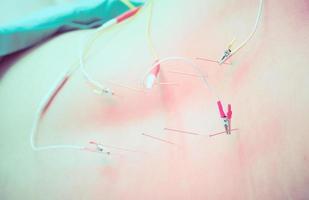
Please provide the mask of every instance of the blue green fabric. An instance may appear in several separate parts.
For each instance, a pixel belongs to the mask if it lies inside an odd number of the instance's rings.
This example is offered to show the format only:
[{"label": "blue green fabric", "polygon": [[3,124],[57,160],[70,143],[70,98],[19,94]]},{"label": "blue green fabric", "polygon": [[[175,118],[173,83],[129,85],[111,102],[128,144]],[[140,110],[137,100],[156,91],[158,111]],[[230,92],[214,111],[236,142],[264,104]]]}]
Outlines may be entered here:
[{"label": "blue green fabric", "polygon": [[[87,29],[100,26],[107,21],[119,15],[128,9],[128,7],[118,0],[85,0],[69,4],[50,7],[43,10],[12,24],[0,26],[0,57],[28,48],[56,34],[78,29]],[[135,6],[139,6],[143,3],[140,1],[131,1]]]}]

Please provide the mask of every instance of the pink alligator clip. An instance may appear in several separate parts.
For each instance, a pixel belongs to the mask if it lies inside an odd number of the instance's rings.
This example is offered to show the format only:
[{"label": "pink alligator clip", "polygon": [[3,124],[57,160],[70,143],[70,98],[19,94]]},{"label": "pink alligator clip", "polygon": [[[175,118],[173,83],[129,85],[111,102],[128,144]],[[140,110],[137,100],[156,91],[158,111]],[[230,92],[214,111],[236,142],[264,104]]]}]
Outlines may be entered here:
[{"label": "pink alligator clip", "polygon": [[226,114],[225,113],[223,109],[223,107],[221,101],[217,101],[218,108],[220,113],[220,116],[223,120],[224,125],[226,133],[229,134],[231,134],[231,121],[232,115],[231,104],[228,104],[228,110]]}]

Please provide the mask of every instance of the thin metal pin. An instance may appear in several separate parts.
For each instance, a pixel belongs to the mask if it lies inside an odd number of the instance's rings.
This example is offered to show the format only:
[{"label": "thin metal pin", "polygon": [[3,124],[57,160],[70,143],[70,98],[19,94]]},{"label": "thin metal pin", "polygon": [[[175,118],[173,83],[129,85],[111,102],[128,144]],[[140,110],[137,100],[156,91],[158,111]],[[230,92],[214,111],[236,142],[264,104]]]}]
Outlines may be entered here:
[{"label": "thin metal pin", "polygon": [[[214,134],[210,134],[209,137],[210,137],[222,134],[226,133],[226,131],[221,131],[223,132],[219,132]],[[232,131],[236,131],[240,129],[237,128],[229,130],[232,132]]]},{"label": "thin metal pin", "polygon": [[[200,60],[211,62],[218,63],[219,65],[219,62],[215,60],[204,58],[200,57],[196,57],[195,59]],[[231,63],[225,62],[224,62],[221,64],[231,65]]]},{"label": "thin metal pin", "polygon": [[100,143],[101,146],[109,148],[116,149],[123,151],[131,152],[138,153],[142,153],[140,151],[128,149],[120,147],[113,146],[111,145],[107,145]]},{"label": "thin metal pin", "polygon": [[180,145],[177,144],[164,139],[150,135],[143,133],[142,134],[142,135],[156,140],[170,144],[178,146]]},{"label": "thin metal pin", "polygon": [[162,82],[158,83],[155,83],[155,85],[179,85],[179,83],[169,82]]},{"label": "thin metal pin", "polygon": [[173,73],[184,75],[189,76],[197,77],[201,77],[203,76],[191,73],[187,73],[178,71],[168,70],[168,72]]},{"label": "thin metal pin", "polygon": [[193,132],[192,132],[181,130],[168,128],[164,128],[164,130],[166,130],[176,132],[184,133],[194,135],[201,135],[201,134]]},{"label": "thin metal pin", "polygon": [[113,82],[114,81],[106,81],[114,85],[128,89],[134,91],[139,92],[141,92],[145,93],[145,91],[144,90],[131,87],[121,84]]}]

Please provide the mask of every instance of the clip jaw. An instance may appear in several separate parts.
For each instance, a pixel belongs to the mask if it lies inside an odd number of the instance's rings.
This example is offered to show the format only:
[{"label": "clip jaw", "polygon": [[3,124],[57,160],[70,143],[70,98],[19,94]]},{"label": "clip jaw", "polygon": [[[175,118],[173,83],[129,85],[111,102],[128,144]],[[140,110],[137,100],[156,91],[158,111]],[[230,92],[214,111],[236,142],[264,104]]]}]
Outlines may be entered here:
[{"label": "clip jaw", "polygon": [[221,101],[218,101],[217,103],[220,114],[220,116],[223,120],[223,124],[226,132],[226,134],[230,135],[231,133],[231,123],[232,113],[231,106],[232,105],[228,104],[228,110],[226,114],[225,113],[223,109],[223,107]]},{"label": "clip jaw", "polygon": [[229,48],[225,50],[224,53],[224,54],[220,60],[218,61],[220,65],[224,63],[231,55],[232,50]]},{"label": "clip jaw", "polygon": [[224,52],[222,57],[221,58],[218,62],[220,65],[223,64],[226,60],[230,58],[232,54],[232,50],[231,49],[235,40],[235,37],[229,44],[227,48]]},{"label": "clip jaw", "polygon": [[112,153],[108,151],[103,150],[105,149],[102,144],[92,141],[91,141],[88,143],[95,146],[93,147],[94,146],[87,148],[87,147],[84,149],[92,152],[101,153],[109,155]]},{"label": "clip jaw", "polygon": [[230,131],[230,123],[228,119],[227,118],[226,116],[224,119],[223,117],[223,122],[226,134],[231,134]]},{"label": "clip jaw", "polygon": [[110,89],[108,88],[96,88],[98,89],[94,89],[93,92],[96,94],[101,95],[105,94],[103,95],[108,95],[112,96],[116,94]]}]

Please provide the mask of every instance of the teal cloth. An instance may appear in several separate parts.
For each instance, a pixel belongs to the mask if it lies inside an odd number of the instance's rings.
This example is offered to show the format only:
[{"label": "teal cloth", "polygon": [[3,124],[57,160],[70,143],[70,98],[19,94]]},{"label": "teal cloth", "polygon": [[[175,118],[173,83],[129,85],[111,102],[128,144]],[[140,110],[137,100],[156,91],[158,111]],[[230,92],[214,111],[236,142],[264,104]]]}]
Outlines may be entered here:
[{"label": "teal cloth", "polygon": [[[64,5],[49,7],[19,21],[11,24],[0,26],[0,57],[28,48],[56,34],[78,29],[87,29],[100,26],[107,21],[119,15],[128,9],[128,7],[118,0],[84,0]],[[142,2],[133,0],[132,3],[136,6],[140,6]]]}]

